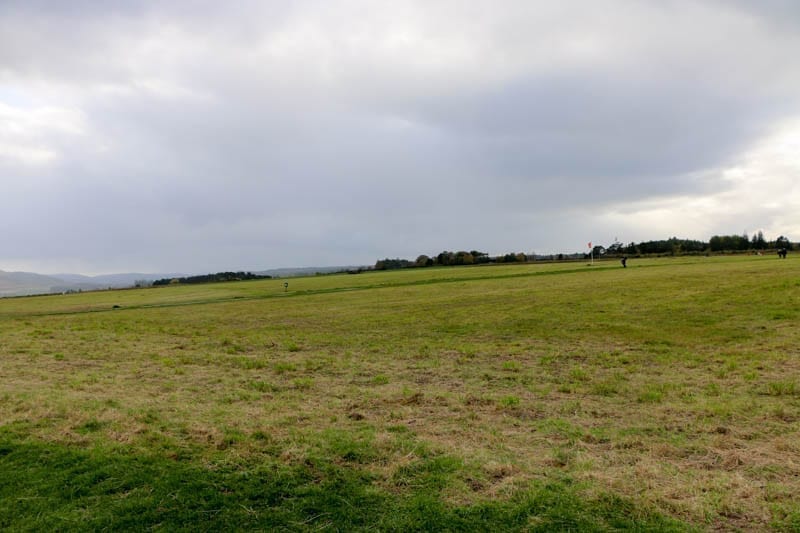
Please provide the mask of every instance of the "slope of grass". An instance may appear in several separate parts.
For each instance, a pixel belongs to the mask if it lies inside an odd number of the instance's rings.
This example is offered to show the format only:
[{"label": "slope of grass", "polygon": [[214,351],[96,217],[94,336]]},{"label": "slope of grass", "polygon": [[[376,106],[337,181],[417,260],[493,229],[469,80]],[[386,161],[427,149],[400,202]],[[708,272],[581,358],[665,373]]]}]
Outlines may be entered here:
[{"label": "slope of grass", "polygon": [[800,261],[758,257],[632,260],[624,271],[616,263],[532,265],[418,270],[290,279],[288,292],[278,280],[0,300],[0,420],[2,427],[0,525],[14,529],[68,528],[82,522],[93,528],[262,528],[499,529],[518,529],[689,528],[799,529],[800,515],[795,495],[800,493],[800,367],[797,322],[800,299]]}]

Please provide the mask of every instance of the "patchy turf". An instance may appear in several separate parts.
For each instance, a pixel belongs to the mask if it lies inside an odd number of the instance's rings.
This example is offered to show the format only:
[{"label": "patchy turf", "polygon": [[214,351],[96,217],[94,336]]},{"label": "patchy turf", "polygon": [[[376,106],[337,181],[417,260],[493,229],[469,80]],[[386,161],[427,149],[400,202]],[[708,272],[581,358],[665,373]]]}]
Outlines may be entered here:
[{"label": "patchy turf", "polygon": [[288,292],[278,280],[0,300],[0,480],[0,527],[15,529],[267,528],[492,529],[800,529],[800,455],[799,260],[764,257],[632,260],[624,271],[615,263],[449,268],[291,279]]},{"label": "patchy turf", "polygon": [[678,523],[636,508],[631,502],[606,494],[586,500],[567,480],[536,483],[503,500],[487,500],[468,506],[447,504],[440,493],[464,467],[459,459],[443,456],[427,456],[399,471],[392,480],[397,490],[376,486],[376,477],[360,463],[371,450],[340,435],[334,449],[318,450],[298,464],[288,464],[273,456],[240,463],[216,463],[209,465],[154,456],[112,453],[108,450],[82,450],[56,445],[33,444],[5,439],[0,443],[0,496],[5,505],[0,506],[0,526],[5,530],[89,529],[94,530],[141,530],[146,529],[181,530],[370,529],[397,531],[422,530],[479,530],[490,531],[519,529],[549,531],[556,529],[599,531],[615,528],[645,528],[651,530],[676,531],[685,529]]}]

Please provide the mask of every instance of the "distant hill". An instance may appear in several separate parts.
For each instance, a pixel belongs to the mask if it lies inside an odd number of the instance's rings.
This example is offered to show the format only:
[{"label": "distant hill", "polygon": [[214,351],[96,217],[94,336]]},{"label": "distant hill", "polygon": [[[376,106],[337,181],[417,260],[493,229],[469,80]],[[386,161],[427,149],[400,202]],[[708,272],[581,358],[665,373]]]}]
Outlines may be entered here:
[{"label": "distant hill", "polygon": [[40,294],[62,293],[69,291],[81,291],[98,290],[110,288],[125,288],[134,286],[135,282],[141,280],[152,281],[158,279],[186,276],[185,274],[173,273],[157,273],[153,274],[127,273],[90,276],[69,273],[49,275],[44,275],[27,272],[7,272],[0,270],[0,297],[35,295]]},{"label": "distant hill", "polygon": [[100,287],[91,283],[83,282],[73,282],[50,276],[46,276],[38,274],[25,272],[10,272],[0,271],[0,297],[55,293],[62,292],[69,290],[92,290]]},{"label": "distant hill", "polygon": [[99,288],[125,288],[134,286],[136,282],[141,280],[152,281],[159,279],[168,278],[184,277],[187,274],[177,273],[154,273],[150,274],[140,273],[125,273],[88,276],[77,274],[68,274],[53,274],[51,277],[57,278],[70,283],[87,283],[95,285]]},{"label": "distant hill", "polygon": [[[82,291],[133,287],[136,282],[142,280],[150,282],[161,279],[169,279],[187,277],[186,273],[125,273],[88,276],[79,274],[65,273],[47,275],[25,272],[7,272],[0,270],[0,297],[19,296],[42,294],[60,293],[70,291]],[[277,277],[294,277],[356,270],[368,268],[364,266],[331,266],[327,267],[308,267],[282,268],[253,272],[258,275]]]},{"label": "distant hill", "polygon": [[280,268],[253,272],[259,275],[268,275],[274,277],[294,277],[314,275],[318,273],[323,274],[348,271],[370,268],[365,266],[354,266],[349,266],[310,267]]}]

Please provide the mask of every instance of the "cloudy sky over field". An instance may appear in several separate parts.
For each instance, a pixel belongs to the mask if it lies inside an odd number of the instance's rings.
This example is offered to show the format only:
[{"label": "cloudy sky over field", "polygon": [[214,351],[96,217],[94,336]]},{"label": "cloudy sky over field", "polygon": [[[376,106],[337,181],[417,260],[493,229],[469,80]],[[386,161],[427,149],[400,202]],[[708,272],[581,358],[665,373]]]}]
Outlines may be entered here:
[{"label": "cloudy sky over field", "polygon": [[493,253],[583,251],[587,241],[604,244],[677,237],[707,240],[711,235],[763,231],[767,238],[800,238],[800,3],[793,0],[511,1],[424,0],[414,1],[72,1],[1,0],[0,9],[0,269],[44,272],[207,271],[316,265],[373,264],[375,259],[471,248]]}]

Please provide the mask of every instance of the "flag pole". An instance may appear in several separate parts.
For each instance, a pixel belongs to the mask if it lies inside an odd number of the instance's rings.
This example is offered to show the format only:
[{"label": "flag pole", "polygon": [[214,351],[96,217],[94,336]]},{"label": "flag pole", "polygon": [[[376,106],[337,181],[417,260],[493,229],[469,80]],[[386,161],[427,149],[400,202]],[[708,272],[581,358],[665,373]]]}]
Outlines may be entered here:
[{"label": "flag pole", "polygon": [[588,246],[590,250],[590,254],[591,264],[593,267],[593,252],[592,241],[588,242]]}]

